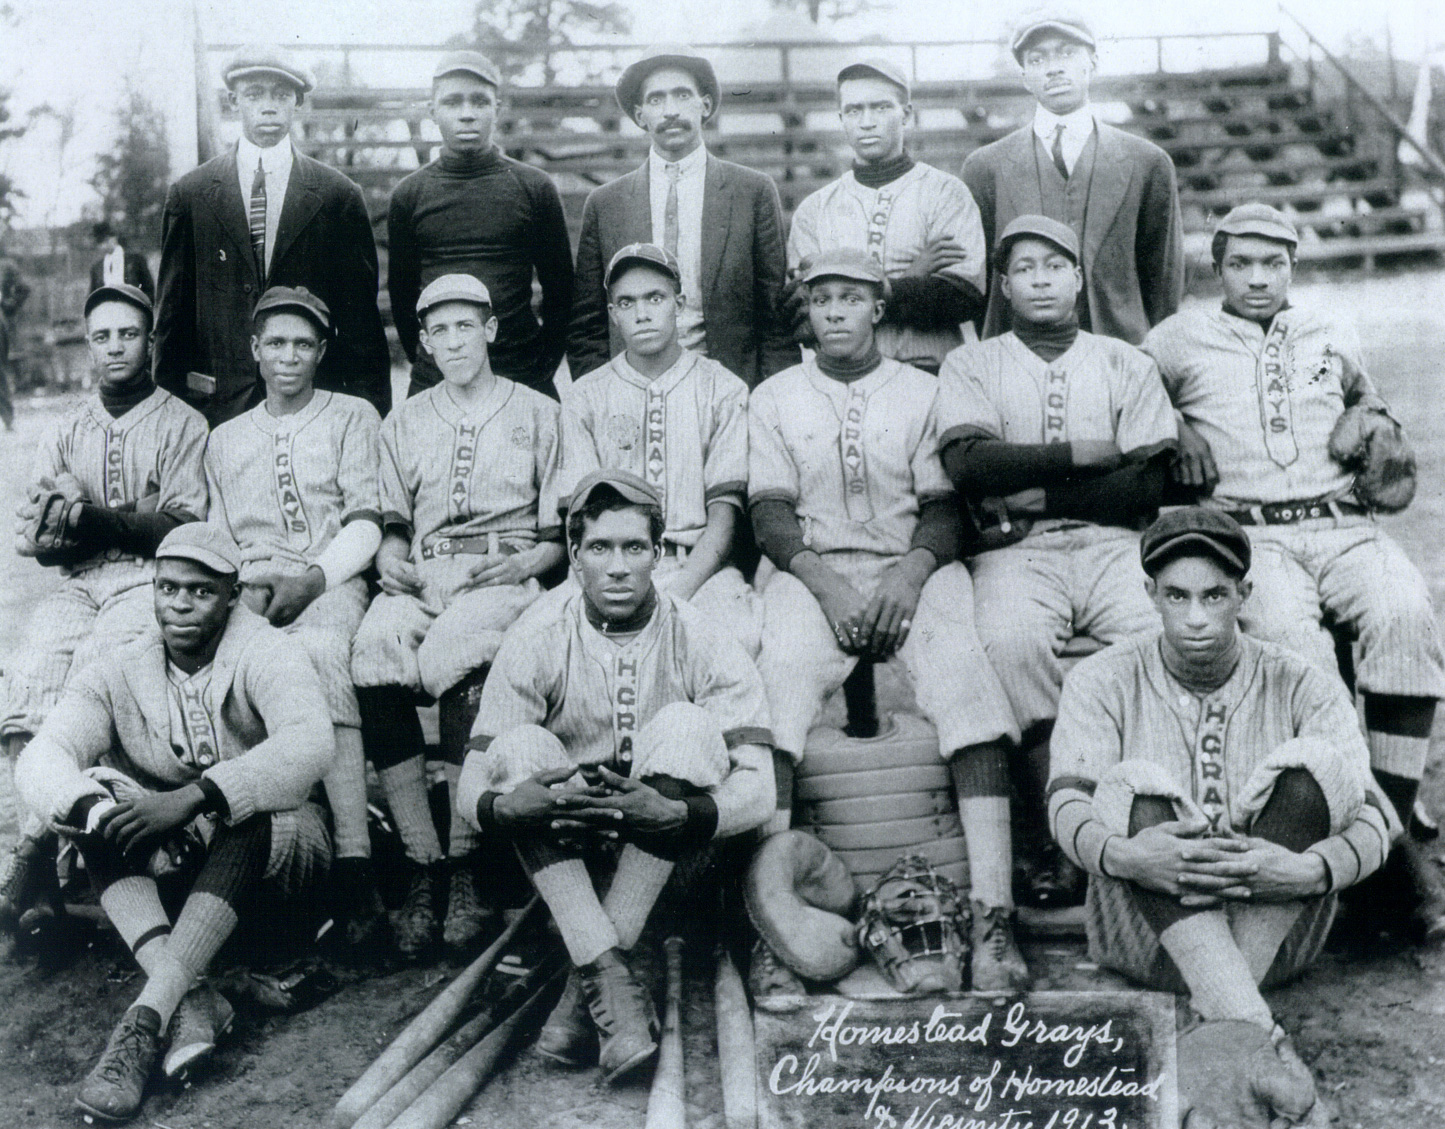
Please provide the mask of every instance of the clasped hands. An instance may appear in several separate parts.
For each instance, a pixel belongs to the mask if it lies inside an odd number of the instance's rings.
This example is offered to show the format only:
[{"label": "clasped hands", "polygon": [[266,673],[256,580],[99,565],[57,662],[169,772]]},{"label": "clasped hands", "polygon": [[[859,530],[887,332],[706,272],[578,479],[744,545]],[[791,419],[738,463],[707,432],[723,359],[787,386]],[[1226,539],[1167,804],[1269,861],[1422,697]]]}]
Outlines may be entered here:
[{"label": "clasped hands", "polygon": [[[669,799],[645,782],[621,776],[604,765],[546,770],[533,775],[509,793],[498,795],[493,804],[493,817],[502,830],[540,834],[566,845],[583,846],[590,840],[616,841],[629,835],[666,833],[682,827],[688,817],[688,806],[682,801]],[[564,789],[557,787],[581,772],[584,787]]]}]

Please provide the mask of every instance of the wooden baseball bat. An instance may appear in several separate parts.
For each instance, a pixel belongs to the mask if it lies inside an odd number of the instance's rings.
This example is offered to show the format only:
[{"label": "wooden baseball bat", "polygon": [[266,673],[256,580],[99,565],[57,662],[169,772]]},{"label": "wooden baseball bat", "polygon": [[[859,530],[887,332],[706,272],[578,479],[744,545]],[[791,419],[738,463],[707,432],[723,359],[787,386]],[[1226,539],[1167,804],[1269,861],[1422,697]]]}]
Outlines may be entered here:
[{"label": "wooden baseball bat", "polygon": [[534,896],[525,908],[492,944],[465,969],[417,1015],[338,1101],[330,1122],[331,1129],[349,1129],[363,1113],[404,1076],[448,1031],[477,987],[496,964],[503,950],[542,904],[540,897]]},{"label": "wooden baseball bat", "polygon": [[715,1005],[717,1028],[717,1039],[725,1124],[728,1129],[757,1129],[757,1079],[753,1022],[741,977],[728,951],[720,945],[715,978]]},{"label": "wooden baseball bat", "polygon": [[445,1129],[491,1076],[497,1063],[523,1024],[548,996],[549,992],[565,973],[559,970],[539,988],[506,1020],[491,1031],[444,1072],[392,1123],[389,1129]]},{"label": "wooden baseball bat", "polygon": [[658,1060],[650,1094],[645,1125],[646,1129],[686,1129],[685,1094],[685,1074],[680,1024],[682,981],[682,939],[674,935],[664,941],[667,969],[666,1007]]},{"label": "wooden baseball bat", "polygon": [[460,1027],[413,1068],[365,1112],[351,1129],[385,1129],[426,1091],[428,1087],[469,1050],[501,1020],[505,1020],[530,993],[555,976],[557,963],[549,960],[531,971],[506,990],[502,996]]}]

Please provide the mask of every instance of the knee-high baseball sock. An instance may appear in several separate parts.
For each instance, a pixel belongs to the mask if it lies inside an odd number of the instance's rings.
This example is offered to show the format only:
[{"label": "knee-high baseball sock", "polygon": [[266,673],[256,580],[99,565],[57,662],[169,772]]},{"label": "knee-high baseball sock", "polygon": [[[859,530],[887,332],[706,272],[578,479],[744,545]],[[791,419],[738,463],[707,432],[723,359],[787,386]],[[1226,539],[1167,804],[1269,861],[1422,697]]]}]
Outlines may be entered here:
[{"label": "knee-high baseball sock", "polygon": [[1303,902],[1260,903],[1238,906],[1235,911],[1232,930],[1240,951],[1248,964],[1255,983],[1261,983],[1272,965],[1285,939],[1293,928],[1304,908]]},{"label": "knee-high baseball sock", "polygon": [[0,752],[0,826],[7,829],[0,843],[0,849],[10,849],[17,840],[22,808],[14,781],[15,767],[15,757],[10,750],[10,739],[6,739],[4,750]]},{"label": "knee-high baseball sock", "polygon": [[[1427,760],[1429,741],[1436,705],[1435,699],[1429,698],[1380,694],[1365,692],[1364,697],[1364,714],[1367,740],[1373,770],[1416,781],[1421,778]],[[1402,821],[1408,821],[1410,810],[1400,811]]]},{"label": "knee-high baseball sock", "polygon": [[171,923],[162,906],[154,879],[142,876],[125,876],[109,884],[99,895],[100,904],[121,937],[147,975],[153,975],[158,959],[172,930]]},{"label": "knee-high baseball sock", "polygon": [[354,857],[369,858],[371,851],[367,820],[367,805],[364,756],[360,729],[355,727],[336,725],[334,729],[336,751],[332,766],[323,778],[323,783],[332,814],[336,858]]},{"label": "knee-high baseball sock", "polygon": [[959,813],[967,844],[972,898],[988,906],[1012,907],[1012,854],[1007,746],[1000,740],[967,747],[954,754],[949,763],[958,799]]},{"label": "knee-high baseball sock", "polygon": [[153,1007],[161,1016],[162,1025],[166,1024],[180,1001],[204,972],[236,926],[238,918],[234,908],[227,902],[211,893],[194,893],[188,898],[169,939],[158,954],[153,968],[147,969],[148,980],[136,1003]]},{"label": "knee-high baseball sock", "polygon": [[423,759],[418,755],[379,770],[383,790],[409,859],[424,866],[442,859],[442,850],[428,801]]},{"label": "knee-high baseball sock", "polygon": [[1260,993],[1249,962],[1235,940],[1225,914],[1219,910],[1205,910],[1182,917],[1160,932],[1158,941],[1174,962],[1190,991],[1192,1006],[1207,1020],[1242,1020],[1257,1023],[1269,1031],[1274,1027],[1272,1013]]},{"label": "knee-high baseball sock", "polygon": [[613,923],[620,947],[627,951],[634,947],[659,896],[675,866],[675,862],[648,853],[630,843],[622,848],[611,886],[602,904],[604,910]]},{"label": "knee-high baseball sock", "polygon": [[784,751],[775,749],[772,754],[776,792],[776,806],[773,814],[764,826],[764,835],[770,835],[780,833],[789,829],[791,825],[795,768],[791,755]]},{"label": "knee-high baseball sock", "polygon": [[449,858],[463,858],[477,850],[480,842],[480,834],[457,811],[457,786],[462,766],[449,763],[443,765],[446,781],[450,815],[448,853]]},{"label": "knee-high baseball sock", "polygon": [[609,949],[621,946],[617,930],[598,898],[590,876],[583,862],[577,858],[565,858],[534,868],[527,851],[519,847],[519,854],[534,886],[547,905],[561,934],[572,964],[578,966],[589,964]]}]

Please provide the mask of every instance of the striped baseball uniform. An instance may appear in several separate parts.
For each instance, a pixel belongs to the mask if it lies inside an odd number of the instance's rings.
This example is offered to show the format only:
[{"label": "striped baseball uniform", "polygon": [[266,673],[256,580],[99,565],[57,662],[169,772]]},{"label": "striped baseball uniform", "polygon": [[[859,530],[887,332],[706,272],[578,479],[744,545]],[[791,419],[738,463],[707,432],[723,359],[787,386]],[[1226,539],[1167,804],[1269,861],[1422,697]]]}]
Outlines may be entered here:
[{"label": "striped baseball uniform", "polygon": [[[1210,445],[1221,478],[1206,504],[1234,512],[1247,526],[1254,553],[1250,576],[1255,588],[1240,617],[1246,630],[1297,650],[1327,672],[1337,670],[1333,640],[1323,622],[1326,617],[1355,629],[1360,645],[1356,682],[1367,693],[1441,699],[1445,694],[1445,664],[1428,586],[1418,570],[1369,515],[1332,512],[1328,503],[1352,503],[1353,477],[1328,453],[1328,439],[1343,410],[1358,403],[1385,407],[1365,369],[1354,329],[1312,310],[1289,307],[1277,314],[1267,332],[1258,322],[1214,308],[1195,307],[1172,316],[1151,330],[1142,347],[1158,362],[1168,393],[1181,415]],[[1324,505],[1324,515],[1281,524],[1256,523],[1248,513],[1270,502]],[[1420,766],[1382,764],[1376,748],[1376,767],[1418,778]]]},{"label": "striped baseball uniform", "polygon": [[516,552],[561,536],[555,479],[559,447],[557,402],[499,376],[483,403],[468,412],[458,406],[444,382],[397,406],[381,426],[381,505],[385,529],[407,531],[423,590],[420,596],[381,594],[373,602],[355,639],[352,661],[353,681],[359,686],[402,685],[438,696],[495,655],[503,633],[542,590],[534,578],[522,584],[468,589],[466,575],[481,554],[473,538],[485,539],[487,552]]},{"label": "striped baseball uniform", "polygon": [[[1123,641],[1080,662],[1066,677],[1051,741],[1050,821],[1052,833],[1066,853],[1091,875],[1086,912],[1091,955],[1101,963],[1158,987],[1178,988],[1166,978],[1172,967],[1124,882],[1106,875],[1100,863],[1108,838],[1128,834],[1133,796],[1158,796],[1173,801],[1179,817],[1204,815],[1215,827],[1246,833],[1269,798],[1280,771],[1305,768],[1321,787],[1330,815],[1330,836],[1307,848],[1322,858],[1330,877],[1330,894],[1310,902],[1284,943],[1273,971],[1278,977],[1296,972],[1318,955],[1334,912],[1337,891],[1362,879],[1382,865],[1399,822],[1369,772],[1369,757],[1352,705],[1340,685],[1285,648],[1241,635],[1241,660],[1225,684],[1203,697],[1185,688],[1165,667],[1158,632]],[[1252,908],[1240,903],[1229,911],[1235,923]]]},{"label": "striped baseball uniform", "polygon": [[[585,597],[578,591],[561,603],[528,615],[506,638],[485,683],[458,791],[458,810],[473,818],[477,802],[484,791],[508,791],[543,768],[604,764],[623,775],[651,770],[708,788],[718,808],[717,838],[732,835],[764,822],[772,808],[774,793],[767,702],[757,670],[741,649],[691,605],[659,592],[653,614],[641,631],[622,640],[608,637],[589,619]],[[720,774],[703,763],[704,748],[694,742],[652,751],[646,765],[636,763],[640,735],[657,716],[678,703],[690,703],[704,710],[727,750],[727,763]],[[559,765],[501,758],[491,755],[493,740],[524,726],[541,726],[558,738],[569,760]]]},{"label": "striped baseball uniform", "polygon": [[[929,165],[917,162],[906,174],[876,190],[859,183],[852,170],[805,198],[794,213],[787,246],[787,262],[791,271],[806,258],[828,248],[849,247],[864,250],[880,263],[889,279],[904,275],[925,247],[936,238],[952,237],[965,251],[965,259],[940,273],[971,285],[982,295],[987,289],[987,250],[979,211],[970,191],[959,178]],[[964,339],[959,329],[929,332],[885,321],[877,327],[876,342],[883,355],[908,363],[922,362],[934,368]]]},{"label": "striped baseball uniform", "polygon": [[[672,368],[653,380],[637,372],[622,354],[573,383],[561,406],[561,452],[557,496],[566,500],[582,476],[601,468],[626,470],[649,481],[663,501],[665,554],[653,576],[660,590],[667,590],[669,578],[677,575],[706,528],[708,505],[721,501],[737,507],[742,521],[748,474],[747,385],[718,362],[686,350]],[[759,629],[752,590],[736,566],[724,565],[695,592],[692,603],[723,623],[748,652],[756,656]],[[575,581],[563,587],[575,591]]]},{"label": "striped baseball uniform", "polygon": [[[848,384],[824,375],[811,358],[768,379],[751,393],[749,405],[749,500],[780,499],[794,506],[806,543],[866,597],[874,592],[886,569],[909,552],[922,501],[953,495],[939,458],[935,414],[936,378],[887,357],[876,370]],[[942,756],[1007,734],[1017,738],[1002,690],[974,631],[972,584],[962,564],[947,561],[925,583],[909,635],[897,654],[912,679],[920,708],[939,730]],[[842,651],[816,599],[795,576],[778,571],[763,588],[764,632],[759,666],[768,692],[776,745],[797,759],[826,696],[842,684],[858,659]]]},{"label": "striped baseball uniform", "polygon": [[[200,521],[207,513],[207,490],[201,463],[207,430],[204,417],[168,392],[156,388],[146,399],[114,419],[94,395],[63,416],[37,449],[31,482],[68,473],[80,481],[88,504],[115,510],[164,510]],[[22,647],[6,662],[5,710],[0,734],[35,733],[57,699],[70,673],[118,645],[140,636],[155,625],[151,588],[154,563],[112,548],[87,560],[62,567],[63,581],[32,613]]]},{"label": "striped baseball uniform", "polygon": [[[1031,531],[1018,543],[978,554],[971,562],[980,636],[1007,693],[1020,731],[1054,717],[1063,674],[1058,655],[1073,634],[1086,634],[1107,643],[1156,626],[1159,618],[1145,591],[1136,531],[1049,515],[1044,488],[1032,488],[1001,500],[1011,521]],[[1111,440],[1128,459],[1142,461],[1175,444],[1178,435],[1172,409],[1151,359],[1126,342],[1080,331],[1071,349],[1047,363],[1011,332],[954,350],[946,359],[939,375],[938,420],[941,446],[959,438],[978,437],[1023,444],[1043,444],[1085,440]]]},{"label": "striped baseball uniform", "polygon": [[[208,439],[204,467],[211,498],[210,520],[226,529],[241,549],[243,583],[265,572],[297,576],[313,564],[344,525],[359,519],[381,525],[378,452],[379,415],[368,400],[318,389],[309,403],[297,413],[274,417],[264,402],[218,427]],[[360,721],[350,674],[352,642],[367,607],[366,581],[358,576],[323,592],[284,630],[302,643],[320,674],[335,725],[358,726]]]}]

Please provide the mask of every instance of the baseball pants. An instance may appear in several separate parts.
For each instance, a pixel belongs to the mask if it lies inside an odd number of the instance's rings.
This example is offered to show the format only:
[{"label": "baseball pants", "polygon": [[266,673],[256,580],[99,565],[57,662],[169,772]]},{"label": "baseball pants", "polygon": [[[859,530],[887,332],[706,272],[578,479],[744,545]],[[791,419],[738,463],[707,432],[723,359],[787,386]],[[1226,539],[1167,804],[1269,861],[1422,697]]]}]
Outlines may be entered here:
[{"label": "baseball pants", "polygon": [[[940,756],[946,759],[960,749],[1008,737],[1016,741],[1020,735],[1010,716],[1007,697],[975,631],[973,586],[966,568],[955,561],[936,570],[925,583],[907,638],[892,659],[902,663],[914,688],[919,708],[939,732]],[[762,590],[763,630],[759,667],[768,697],[776,746],[798,763],[802,758],[806,740],[827,696],[839,688],[857,663],[859,657],[843,652],[817,600],[802,582],[789,573],[775,571]],[[874,554],[838,552],[823,558],[867,598],[894,560]]]},{"label": "baseball pants", "polygon": [[979,638],[1007,695],[1018,733],[1055,718],[1064,672],[1059,656],[1072,636],[1086,635],[1106,644],[1159,627],[1159,616],[1146,591],[1137,534],[1120,528],[1088,525],[1037,531],[1015,545],[984,552],[970,561]]},{"label": "baseball pants", "polygon": [[283,629],[305,649],[322,682],[333,725],[356,728],[361,724],[351,674],[352,643],[367,610],[366,582],[357,576],[338,587],[327,590],[305,608],[298,618]]}]

